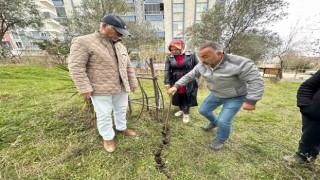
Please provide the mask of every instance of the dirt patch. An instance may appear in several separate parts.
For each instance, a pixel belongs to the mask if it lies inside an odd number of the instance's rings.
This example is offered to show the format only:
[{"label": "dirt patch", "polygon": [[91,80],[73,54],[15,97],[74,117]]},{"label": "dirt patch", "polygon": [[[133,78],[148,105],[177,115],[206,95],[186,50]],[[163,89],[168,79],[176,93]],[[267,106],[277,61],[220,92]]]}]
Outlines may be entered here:
[{"label": "dirt patch", "polygon": [[167,169],[166,170],[165,162],[163,156],[163,149],[164,147],[169,145],[169,132],[170,132],[169,128],[164,125],[162,131],[161,130],[162,136],[162,142],[155,151],[154,155],[157,169],[166,176],[167,179],[170,179],[171,177]]}]

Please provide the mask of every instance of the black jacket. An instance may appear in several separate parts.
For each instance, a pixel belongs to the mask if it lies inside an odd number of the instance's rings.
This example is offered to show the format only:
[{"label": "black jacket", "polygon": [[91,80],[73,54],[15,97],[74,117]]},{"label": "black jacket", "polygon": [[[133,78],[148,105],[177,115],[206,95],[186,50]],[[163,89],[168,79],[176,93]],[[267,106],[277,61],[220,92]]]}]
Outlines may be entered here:
[{"label": "black jacket", "polygon": [[[184,53],[184,59],[181,67],[179,67],[177,62],[174,56],[169,54],[166,58],[165,69],[165,73],[164,84],[169,84],[172,86],[171,87],[183,76],[192,70],[198,63],[199,62],[194,52],[190,52],[188,51]],[[194,80],[186,85],[186,93],[188,100],[191,104],[191,106],[197,106],[197,100],[196,100],[198,88],[198,84],[196,80]],[[175,93],[174,98],[173,96],[172,104],[176,106],[179,106],[178,93]]]},{"label": "black jacket", "polygon": [[311,119],[318,120],[320,121],[320,70],[304,82],[301,85],[298,91],[297,96],[297,104],[300,109],[301,113],[307,116]]}]

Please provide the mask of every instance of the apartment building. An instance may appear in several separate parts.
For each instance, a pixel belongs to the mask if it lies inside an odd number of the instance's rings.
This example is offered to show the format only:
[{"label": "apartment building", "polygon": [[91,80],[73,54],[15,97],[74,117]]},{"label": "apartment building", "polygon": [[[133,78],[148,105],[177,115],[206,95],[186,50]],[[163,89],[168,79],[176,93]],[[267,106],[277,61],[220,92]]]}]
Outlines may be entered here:
[{"label": "apartment building", "polygon": [[165,35],[166,46],[174,39],[178,39],[185,40],[186,29],[196,23],[200,22],[202,13],[206,12],[210,8],[214,7],[216,0],[165,0],[164,7],[164,18],[165,22],[164,25],[166,34]]},{"label": "apartment building", "polygon": [[41,13],[45,16],[44,27],[40,30],[30,28],[20,29],[12,29],[8,32],[9,38],[7,36],[6,40],[10,40],[12,42],[6,43],[10,45],[11,52],[14,54],[19,54],[23,51],[24,55],[40,55],[44,53],[38,48],[36,43],[40,41],[47,40],[51,40],[56,38],[63,39],[64,31],[64,27],[56,20],[58,17],[55,6],[52,0],[33,0],[38,6]]},{"label": "apartment building", "polygon": [[122,16],[125,21],[129,22],[133,22],[138,21],[136,22],[148,21],[152,24],[155,29],[156,27],[158,37],[160,38],[164,38],[165,37],[164,26],[164,5],[163,0],[127,0],[127,4],[131,7],[131,11],[127,12],[124,16]]}]

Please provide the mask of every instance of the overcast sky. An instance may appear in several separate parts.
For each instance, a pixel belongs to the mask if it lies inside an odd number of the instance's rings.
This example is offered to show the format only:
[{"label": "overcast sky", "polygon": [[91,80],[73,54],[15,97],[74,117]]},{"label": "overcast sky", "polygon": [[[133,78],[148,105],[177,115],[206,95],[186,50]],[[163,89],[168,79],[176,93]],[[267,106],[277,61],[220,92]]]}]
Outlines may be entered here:
[{"label": "overcast sky", "polygon": [[320,39],[320,0],[285,0],[290,3],[286,11],[289,15],[282,20],[282,21],[272,24],[272,26],[268,26],[267,28],[277,32],[284,41],[288,40],[289,35],[292,29],[298,22],[298,26],[300,30],[298,34],[294,38],[299,40],[304,39],[305,43],[302,43],[295,47],[294,48],[301,50],[305,55],[318,56],[320,55],[317,53],[319,48],[315,43],[316,41]]},{"label": "overcast sky", "polygon": [[286,36],[290,33],[291,28],[299,21],[299,26],[302,26],[306,33],[310,33],[313,32],[312,37],[316,38],[320,38],[320,0],[287,0],[285,1],[289,2],[289,7],[287,8],[288,16],[285,18],[280,22],[276,23],[271,27],[270,28],[275,31],[279,33],[281,37]]}]

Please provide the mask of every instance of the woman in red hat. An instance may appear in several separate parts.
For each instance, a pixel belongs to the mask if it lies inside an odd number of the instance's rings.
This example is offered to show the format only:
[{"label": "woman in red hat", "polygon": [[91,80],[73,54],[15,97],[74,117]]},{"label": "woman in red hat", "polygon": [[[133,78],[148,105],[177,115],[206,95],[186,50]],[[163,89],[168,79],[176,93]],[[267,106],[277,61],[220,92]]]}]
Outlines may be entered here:
[{"label": "woman in red hat", "polygon": [[[165,78],[164,83],[167,90],[171,87],[182,77],[193,69],[197,64],[199,62],[194,52],[185,51],[185,45],[183,41],[179,40],[174,40],[169,44],[168,49],[171,54],[166,57],[165,70]],[[189,115],[190,107],[198,105],[196,97],[197,97],[198,85],[197,81],[193,81],[184,86],[180,87],[176,94],[175,93],[172,100],[172,104],[179,107],[179,111],[174,114],[178,117],[183,115],[183,122],[185,123],[189,122]]]}]

